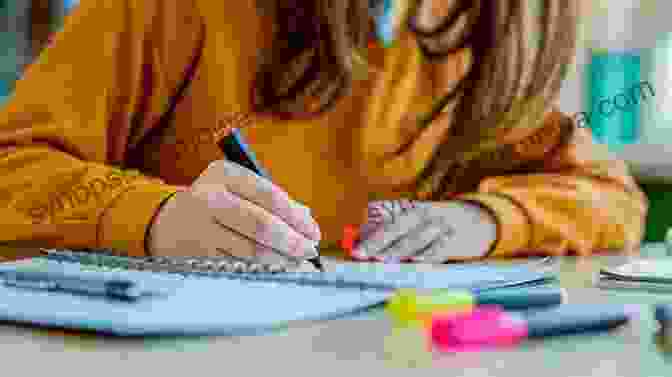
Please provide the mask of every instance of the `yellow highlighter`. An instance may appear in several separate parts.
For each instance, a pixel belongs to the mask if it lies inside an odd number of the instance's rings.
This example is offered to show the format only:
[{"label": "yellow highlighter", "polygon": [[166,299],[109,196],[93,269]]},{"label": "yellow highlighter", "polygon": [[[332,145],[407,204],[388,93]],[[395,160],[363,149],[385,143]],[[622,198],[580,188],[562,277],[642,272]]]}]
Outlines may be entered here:
[{"label": "yellow highlighter", "polygon": [[432,314],[438,312],[462,312],[471,311],[476,304],[474,296],[471,292],[465,291],[457,291],[441,290],[430,293],[420,293],[414,289],[399,289],[392,298],[389,299],[386,306],[386,310],[393,320],[396,325],[403,326],[421,325],[431,318]]},{"label": "yellow highlighter", "polygon": [[406,326],[423,325],[436,313],[454,313],[470,311],[475,307],[481,305],[497,305],[506,310],[523,310],[534,308],[548,307],[566,303],[567,295],[565,290],[556,286],[542,286],[544,287],[514,288],[504,288],[475,292],[467,290],[449,290],[443,289],[427,291],[420,291],[413,289],[400,289],[388,300],[386,311],[392,318],[394,323],[399,326]]}]

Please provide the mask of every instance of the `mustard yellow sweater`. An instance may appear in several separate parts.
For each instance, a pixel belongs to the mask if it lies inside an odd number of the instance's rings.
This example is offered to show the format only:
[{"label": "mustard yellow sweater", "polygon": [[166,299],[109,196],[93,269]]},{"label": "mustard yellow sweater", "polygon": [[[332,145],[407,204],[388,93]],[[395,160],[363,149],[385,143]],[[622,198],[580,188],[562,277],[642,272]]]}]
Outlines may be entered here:
[{"label": "mustard yellow sweater", "polygon": [[[260,49],[268,45],[271,25],[250,1],[82,0],[50,48],[46,49],[18,83],[15,92],[0,113],[0,242],[29,241],[56,247],[108,247],[126,251],[131,255],[143,255],[146,230],[160,203],[181,187],[189,185],[211,161],[224,158],[215,141],[233,127],[242,127],[250,145],[273,179],[296,199],[312,208],[328,243],[338,241],[343,225],[364,221],[365,206],[370,197],[394,199],[396,190],[373,183],[377,174],[395,175],[395,171],[371,169],[360,162],[393,144],[401,131],[396,126],[402,114],[425,111],[431,101],[417,46],[406,38],[393,48],[382,51],[373,46],[371,54],[381,73],[375,80],[357,81],[352,95],[342,100],[332,112],[311,120],[283,121],[251,114],[250,95]],[[602,146],[594,144],[587,130],[562,131],[568,126],[564,115],[552,110],[545,121],[547,126],[524,142],[506,147],[469,167],[447,194],[478,202],[492,210],[499,222],[499,236],[493,255],[508,256],[534,250],[547,254],[580,253],[635,244],[641,240],[647,203],[622,162],[611,158]],[[170,124],[156,137],[148,139],[198,56],[193,76]],[[511,161],[528,168],[510,170]],[[560,144],[561,134],[570,136]]]}]

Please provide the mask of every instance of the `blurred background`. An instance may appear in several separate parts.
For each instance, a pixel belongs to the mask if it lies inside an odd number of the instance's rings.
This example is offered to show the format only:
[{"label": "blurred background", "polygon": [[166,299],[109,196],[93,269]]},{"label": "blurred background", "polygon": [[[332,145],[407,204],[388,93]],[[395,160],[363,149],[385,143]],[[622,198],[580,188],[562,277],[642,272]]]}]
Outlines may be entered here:
[{"label": "blurred background", "polygon": [[21,74],[25,68],[39,53],[46,44],[51,34],[59,29],[62,24],[63,20],[69,9],[76,5],[77,0],[0,0],[0,104],[10,92],[14,82]]},{"label": "blurred background", "polygon": [[[615,153],[627,161],[649,198],[651,206],[647,227],[647,241],[662,240],[668,227],[672,224],[672,179],[672,113],[668,104],[672,104],[672,91],[669,83],[672,79],[672,0],[577,0],[582,14],[577,26],[579,38],[575,62],[571,67],[558,100],[559,108],[573,117],[579,126],[590,128],[598,141],[605,144]],[[14,82],[48,42],[50,36],[60,28],[69,10],[77,4],[77,0],[0,0],[0,105],[11,92]]]}]

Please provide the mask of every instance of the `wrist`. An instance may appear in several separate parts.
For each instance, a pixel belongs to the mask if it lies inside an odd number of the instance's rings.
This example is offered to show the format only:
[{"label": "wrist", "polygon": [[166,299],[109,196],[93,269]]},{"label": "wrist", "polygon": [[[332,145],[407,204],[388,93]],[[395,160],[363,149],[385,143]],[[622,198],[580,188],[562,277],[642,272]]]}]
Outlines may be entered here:
[{"label": "wrist", "polygon": [[159,214],[164,207],[165,204],[173,198],[174,198],[176,194],[180,192],[187,191],[190,187],[182,186],[177,186],[175,191],[160,202],[156,210],[151,218],[149,223],[145,231],[144,243],[144,247],[145,255],[149,256],[153,256],[152,247],[152,230],[157,220]]},{"label": "wrist", "polygon": [[473,242],[478,244],[477,250],[481,253],[477,256],[486,257],[492,253],[499,239],[500,229],[500,225],[496,215],[490,208],[480,203],[467,200],[457,199],[450,202],[455,204],[455,208],[459,208],[460,213],[459,217],[463,219],[460,227],[466,230],[467,233],[475,238]]}]

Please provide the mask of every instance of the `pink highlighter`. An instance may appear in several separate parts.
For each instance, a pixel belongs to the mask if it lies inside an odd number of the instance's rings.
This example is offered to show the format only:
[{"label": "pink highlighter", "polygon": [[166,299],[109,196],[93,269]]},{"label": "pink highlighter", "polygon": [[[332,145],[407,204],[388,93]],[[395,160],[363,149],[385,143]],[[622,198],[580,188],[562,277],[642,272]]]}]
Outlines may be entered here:
[{"label": "pink highlighter", "polygon": [[470,312],[459,312],[448,314],[433,315],[429,328],[431,343],[437,350],[444,352],[463,352],[476,351],[486,348],[512,346],[517,344],[527,337],[527,326],[521,319],[507,315],[499,306],[481,306]]},{"label": "pink highlighter", "polygon": [[486,348],[514,346],[529,338],[541,338],[551,336],[604,331],[612,329],[628,323],[631,318],[639,312],[639,308],[627,305],[567,304],[551,309],[524,314],[504,311],[499,306],[480,306],[469,312],[462,312],[433,315],[428,327],[429,334],[432,347],[443,352],[461,352],[476,351]]}]

